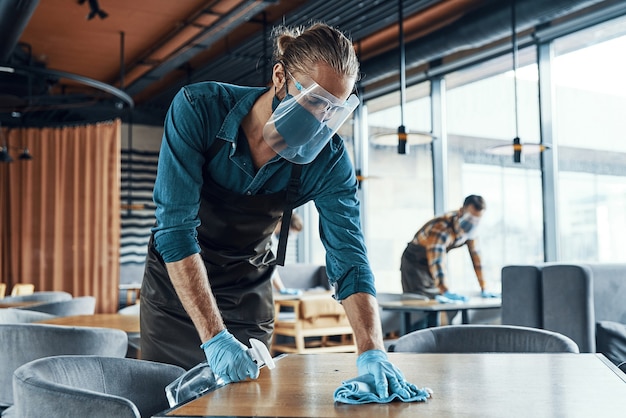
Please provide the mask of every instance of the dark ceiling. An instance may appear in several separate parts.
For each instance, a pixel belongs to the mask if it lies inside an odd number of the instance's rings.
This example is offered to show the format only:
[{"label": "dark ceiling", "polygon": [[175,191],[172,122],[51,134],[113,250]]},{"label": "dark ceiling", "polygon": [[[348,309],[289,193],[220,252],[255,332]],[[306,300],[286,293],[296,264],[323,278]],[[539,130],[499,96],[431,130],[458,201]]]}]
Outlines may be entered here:
[{"label": "dark ceiling", "polygon": [[[0,0],[0,123],[5,126],[34,126],[82,123],[131,115],[135,122],[160,125],[172,97],[181,86],[190,82],[213,80],[246,85],[265,85],[268,79],[271,66],[271,28],[277,24],[305,24],[312,21],[323,21],[341,29],[351,37],[361,61],[363,75],[359,87],[366,97],[398,83],[399,63],[398,21],[400,3],[402,8],[407,73],[424,72],[429,68],[498,43],[509,45],[511,32],[511,0],[225,0]],[[515,0],[517,32],[529,32],[586,11],[609,6],[623,0]]]}]

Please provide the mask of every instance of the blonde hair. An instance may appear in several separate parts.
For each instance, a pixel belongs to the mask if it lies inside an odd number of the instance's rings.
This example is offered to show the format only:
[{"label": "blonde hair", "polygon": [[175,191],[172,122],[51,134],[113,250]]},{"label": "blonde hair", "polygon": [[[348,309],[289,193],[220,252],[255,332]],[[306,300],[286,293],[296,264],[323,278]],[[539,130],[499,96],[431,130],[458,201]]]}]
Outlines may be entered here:
[{"label": "blonde hair", "polygon": [[340,31],[326,24],[317,22],[307,27],[299,27],[291,28],[284,26],[275,27],[272,33],[274,40],[274,52],[273,56],[274,62],[280,62],[291,72],[310,74],[309,69],[318,63],[323,62],[330,66],[338,75],[349,77],[357,81],[359,77],[359,63],[352,42]]}]

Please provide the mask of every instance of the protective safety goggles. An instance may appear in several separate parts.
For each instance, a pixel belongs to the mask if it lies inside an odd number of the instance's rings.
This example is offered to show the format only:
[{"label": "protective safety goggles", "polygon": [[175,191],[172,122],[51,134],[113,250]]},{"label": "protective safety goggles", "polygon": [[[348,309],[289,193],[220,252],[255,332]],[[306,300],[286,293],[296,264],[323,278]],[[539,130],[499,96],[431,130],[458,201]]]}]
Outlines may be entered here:
[{"label": "protective safety goggles", "polygon": [[346,100],[341,100],[329,92],[312,80],[308,84],[306,88],[289,73],[287,73],[294,83],[299,93],[295,98],[297,102],[312,113],[319,120],[325,123],[328,128],[332,130],[334,134],[361,102],[355,94],[351,94]]}]

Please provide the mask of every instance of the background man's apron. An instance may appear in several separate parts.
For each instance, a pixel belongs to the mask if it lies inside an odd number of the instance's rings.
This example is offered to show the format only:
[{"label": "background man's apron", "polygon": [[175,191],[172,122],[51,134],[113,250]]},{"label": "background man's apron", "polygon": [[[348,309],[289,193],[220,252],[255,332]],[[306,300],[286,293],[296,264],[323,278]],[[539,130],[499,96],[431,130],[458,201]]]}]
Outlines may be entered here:
[{"label": "background man's apron", "polygon": [[[201,225],[198,229],[198,238],[211,287],[227,329],[241,342],[249,346],[248,338],[257,338],[269,346],[273,330],[274,312],[271,278],[274,257],[270,251],[271,235],[285,208],[287,199],[286,191],[263,195],[241,195],[225,189],[213,181],[205,170],[199,213]],[[199,347],[203,342],[175,292],[162,259],[150,240],[141,293],[141,347],[142,359],[176,364],[188,369],[205,360],[205,354]],[[207,159],[206,167],[224,141],[216,139]]]},{"label": "background man's apron", "polygon": [[[423,295],[433,299],[440,294],[440,290],[435,283],[435,279],[432,277],[429,266],[425,247],[419,244],[409,242],[401,257],[401,280],[403,292],[415,293]],[[428,316],[427,324],[417,323],[413,330],[423,327],[423,325],[432,326],[436,323],[436,318],[433,316],[438,314],[434,313]],[[450,246],[446,248],[446,252],[463,244],[465,240],[460,240],[456,239]],[[450,323],[459,311],[447,311],[448,323]],[[454,225],[451,218],[448,222],[448,228],[454,231]],[[433,219],[429,223],[437,222],[437,219]]]}]

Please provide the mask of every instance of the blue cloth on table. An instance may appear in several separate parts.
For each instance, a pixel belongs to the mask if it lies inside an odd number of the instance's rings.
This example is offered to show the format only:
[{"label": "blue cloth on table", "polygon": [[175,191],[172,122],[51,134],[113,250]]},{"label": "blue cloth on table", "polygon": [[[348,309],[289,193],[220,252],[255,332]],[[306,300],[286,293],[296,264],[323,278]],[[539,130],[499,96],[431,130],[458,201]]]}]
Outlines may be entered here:
[{"label": "blue cloth on table", "polygon": [[334,400],[338,402],[350,404],[381,403],[388,403],[397,399],[403,402],[422,402],[427,400],[431,395],[433,391],[428,388],[424,388],[420,389],[410,383],[406,383],[406,389],[409,396],[402,396],[395,392],[384,398],[378,396],[376,392],[375,381],[373,374],[365,374],[343,382],[341,386],[334,391]]}]

